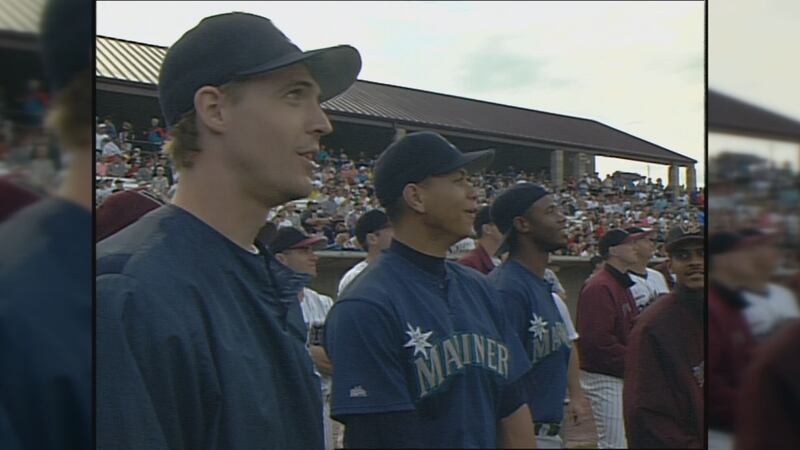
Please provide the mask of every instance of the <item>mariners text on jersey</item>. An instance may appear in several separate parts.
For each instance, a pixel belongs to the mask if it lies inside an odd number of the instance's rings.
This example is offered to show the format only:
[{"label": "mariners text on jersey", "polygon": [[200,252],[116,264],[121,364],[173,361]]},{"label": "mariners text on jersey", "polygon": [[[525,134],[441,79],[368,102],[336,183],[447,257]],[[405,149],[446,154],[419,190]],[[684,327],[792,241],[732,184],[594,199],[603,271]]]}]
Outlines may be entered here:
[{"label": "mariners text on jersey", "polygon": [[508,378],[508,361],[509,353],[506,345],[490,337],[480,335],[473,333],[452,335],[432,344],[429,349],[421,351],[414,359],[415,377],[417,384],[417,398],[421,399],[431,394],[446,382],[448,378],[465,370],[465,366],[476,366],[493,372],[504,378]]}]

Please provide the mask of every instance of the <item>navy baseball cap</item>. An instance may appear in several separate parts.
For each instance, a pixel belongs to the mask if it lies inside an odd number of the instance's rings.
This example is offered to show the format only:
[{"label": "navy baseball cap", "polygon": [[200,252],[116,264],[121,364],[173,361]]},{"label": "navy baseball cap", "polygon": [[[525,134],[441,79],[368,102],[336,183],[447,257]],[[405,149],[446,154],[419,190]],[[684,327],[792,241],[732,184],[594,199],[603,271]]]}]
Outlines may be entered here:
[{"label": "navy baseball cap", "polygon": [[752,246],[761,244],[774,237],[768,233],[756,232],[752,229],[736,231],[722,231],[711,234],[708,246],[710,255],[719,255],[747,248]]},{"label": "navy baseball cap", "polygon": [[186,33],[168,49],[160,70],[158,86],[160,104],[168,126],[174,125],[181,116],[194,108],[194,93],[205,85],[218,86],[234,80],[244,79],[276,70],[301,62],[306,64],[312,76],[321,87],[321,100],[325,101],[343,92],[354,83],[361,68],[361,56],[353,46],[342,45],[303,52],[293,43],[268,19],[257,15],[240,12],[233,12],[207,17]]},{"label": "navy baseball cap", "polygon": [[40,36],[41,51],[45,74],[53,91],[58,91],[67,86],[79,73],[90,70],[91,64],[94,34],[93,9],[94,2],[87,0],[49,0],[44,7],[40,28]]},{"label": "navy baseball cap", "polygon": [[515,218],[521,216],[535,203],[542,198],[550,194],[547,190],[540,186],[532,183],[518,183],[502,192],[497,197],[491,207],[491,215],[492,221],[504,236],[500,246],[495,255],[503,254],[509,250],[509,239],[514,230],[513,223]]},{"label": "navy baseball cap", "polygon": [[355,235],[359,243],[362,247],[366,247],[366,235],[391,226],[391,225],[387,216],[382,210],[374,209],[363,214],[358,220],[355,227]]},{"label": "navy baseball cap", "polygon": [[293,249],[300,249],[310,247],[314,250],[321,250],[327,247],[327,239],[322,236],[309,236],[299,229],[292,227],[280,227],[275,237],[270,244],[270,248],[273,253],[280,253],[286,250]]},{"label": "navy baseball cap", "polygon": [[429,177],[443,175],[461,168],[471,171],[480,170],[490,165],[494,157],[494,151],[490,149],[467,153],[463,153],[438,133],[425,131],[409,134],[388,146],[380,155],[374,167],[374,183],[375,193],[382,206],[387,207],[401,197],[403,190],[407,184],[420,182]]},{"label": "navy baseball cap", "polygon": [[632,235],[622,229],[612,229],[605,233],[601,238],[598,244],[600,254],[604,259],[608,257],[608,252],[611,247],[629,243],[643,236]]}]

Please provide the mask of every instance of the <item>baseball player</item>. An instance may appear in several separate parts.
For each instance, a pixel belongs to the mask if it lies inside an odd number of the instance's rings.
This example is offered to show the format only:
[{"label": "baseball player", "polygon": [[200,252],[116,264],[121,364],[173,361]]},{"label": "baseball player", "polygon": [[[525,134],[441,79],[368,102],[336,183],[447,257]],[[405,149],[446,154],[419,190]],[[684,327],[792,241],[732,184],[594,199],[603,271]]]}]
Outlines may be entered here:
[{"label": "baseball player", "polygon": [[475,248],[457,260],[457,262],[485,274],[489,274],[492,270],[500,264],[501,260],[495,254],[502,240],[502,235],[492,221],[490,212],[491,207],[487,205],[481,208],[476,215],[473,225],[473,230],[477,239]]},{"label": "baseball player", "polygon": [[346,45],[302,53],[269,19],[250,14],[230,13],[207,17],[168,48],[159,75],[159,100],[172,137],[166,148],[181,176],[172,204],[163,205],[97,245],[96,278],[97,444],[98,448],[185,449],[324,448],[320,385],[306,346],[307,337],[297,296],[305,281],[276,260],[267,249],[254,241],[270,208],[309,195],[320,138],[333,130],[319,103],[342,92],[354,82],[361,65],[359,52]]},{"label": "baseball player", "polygon": [[747,283],[755,277],[757,272],[751,252],[752,247],[760,238],[746,238],[735,232],[725,231],[712,234],[709,238],[709,246],[711,270],[709,274],[710,282],[708,305],[708,367],[709,379],[708,446],[714,449],[731,449],[733,445],[733,433],[738,409],[740,404],[738,400],[744,374],[751,362],[757,345],[743,312],[748,305],[741,293]]},{"label": "baseball player", "polygon": [[[40,45],[45,72],[54,101],[47,113],[46,124],[57,140],[62,155],[66,156],[62,184],[52,197],[39,199],[31,195],[24,203],[17,199],[0,207],[4,213],[13,205],[15,214],[0,224],[0,347],[0,448],[7,450],[36,449],[89,449],[92,444],[92,352],[91,313],[92,309],[91,270],[92,179],[91,120],[92,95],[91,56],[93,30],[92,3],[85,0],[51,0],[46,2],[41,21]],[[11,62],[4,60],[4,70],[10,70]]]},{"label": "baseball player", "polygon": [[800,345],[800,324],[796,323],[781,332],[773,339],[760,349],[742,383],[740,402],[748,407],[740,408],[737,419],[735,449],[740,450],[775,449],[779,448],[790,449],[800,448],[800,429],[797,425],[797,419],[800,414]]},{"label": "baseball player", "polygon": [[[332,299],[305,286],[298,296],[302,312],[304,328],[308,330],[307,346],[315,367],[316,374],[320,377],[321,392],[323,403],[323,409],[322,416],[325,440],[325,449],[330,450],[334,449],[332,422],[330,418],[330,408],[331,376],[332,370],[330,361],[321,345],[325,319],[333,303]],[[295,272],[308,275],[307,282],[317,275],[317,266],[318,258],[314,252],[325,249],[328,240],[323,236],[308,236],[301,230],[291,227],[283,227],[278,229],[277,233],[270,245],[270,249],[274,254],[277,260]]]},{"label": "baseball player", "polygon": [[430,132],[418,132],[405,136],[385,149],[375,165],[375,192],[393,225],[395,237],[389,249],[352,282],[330,311],[325,328],[325,348],[334,365],[332,416],[346,425],[345,446],[357,448],[456,448],[535,447],[530,411],[525,402],[525,377],[530,367],[518,338],[507,323],[498,295],[481,273],[445,259],[449,246],[469,235],[477,210],[477,192],[468,179],[468,171],[489,165],[494,153],[490,151],[463,154],[440,135]]},{"label": "baseball player", "polygon": [[383,250],[387,249],[391,243],[393,232],[390,221],[384,212],[377,209],[373,209],[363,214],[356,223],[355,232],[356,237],[359,244],[367,253],[365,260],[358,263],[345,273],[339,284],[337,297],[341,295],[344,290],[356,276],[358,276],[367,266],[375,261]]},{"label": "baseball player", "polygon": [[632,448],[703,448],[704,442],[704,334],[705,326],[704,239],[702,233],[674,228],[667,239],[666,249],[668,253],[670,269],[677,277],[677,288],[640,315],[631,333],[626,352],[623,394],[624,413],[627,441]]},{"label": "baseball player", "polygon": [[625,230],[630,234],[638,234],[645,233],[644,237],[637,239],[635,247],[638,258],[637,262],[633,264],[628,272],[630,279],[635,283],[631,288],[633,297],[639,311],[639,313],[661,296],[670,292],[663,275],[659,272],[646,266],[651,260],[656,249],[656,245],[651,239],[651,235],[654,230],[645,230],[639,227],[630,227]]},{"label": "baseball player", "polygon": [[[510,251],[508,259],[488,276],[490,280],[500,293],[511,325],[522,341],[532,366],[527,401],[532,411],[538,448],[563,448],[563,443],[559,434],[564,414],[564,403],[568,382],[568,370],[571,357],[571,340],[562,314],[556,302],[560,300],[544,277],[545,267],[549,260],[549,253],[566,246],[565,228],[566,218],[552,196],[540,186],[529,183],[520,183],[501,193],[496,199],[491,209],[493,221],[504,237],[498,252]],[[570,409],[582,408],[582,391],[574,375],[570,389]]]},{"label": "baseball player", "polygon": [[778,235],[765,230],[753,229],[745,229],[738,232],[744,237],[752,237],[759,240],[751,248],[751,256],[754,260],[755,276],[748,284],[742,295],[747,304],[743,311],[751,332],[755,339],[760,342],[766,341],[785,327],[800,319],[800,307],[795,296],[791,290],[770,281],[779,265],[781,260],[780,251],[778,247]]},{"label": "baseball player", "polygon": [[605,261],[603,268],[595,275],[588,279],[580,293],[577,308],[577,330],[581,337],[578,341],[582,388],[591,401],[594,418],[598,433],[598,448],[627,448],[622,410],[622,393],[627,337],[639,313],[629,288],[634,285],[626,273],[638,260],[635,240],[646,237],[644,233],[632,235],[621,229],[611,229],[600,239],[599,250]]}]

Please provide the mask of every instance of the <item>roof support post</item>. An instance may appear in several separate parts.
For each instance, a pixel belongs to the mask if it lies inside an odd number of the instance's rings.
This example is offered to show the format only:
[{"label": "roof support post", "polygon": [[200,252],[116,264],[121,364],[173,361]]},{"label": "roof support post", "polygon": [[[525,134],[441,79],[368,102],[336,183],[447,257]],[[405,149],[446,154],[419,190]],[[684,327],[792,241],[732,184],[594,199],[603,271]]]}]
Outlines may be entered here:
[{"label": "roof support post", "polygon": [[697,183],[696,170],[695,165],[687,165],[686,168],[686,182],[687,192],[694,192],[697,188]]},{"label": "roof support post", "polygon": [[406,136],[407,132],[408,131],[404,128],[399,127],[395,127],[395,133],[392,142],[395,142],[402,138]]},{"label": "roof support post", "polygon": [[559,187],[563,186],[564,176],[564,151],[559,149],[551,151],[550,175],[551,181],[554,186]]},{"label": "roof support post", "polygon": [[672,163],[669,168],[668,175],[668,183],[667,185],[671,187],[672,193],[672,201],[676,201],[677,197],[679,194],[679,167],[676,163]]}]

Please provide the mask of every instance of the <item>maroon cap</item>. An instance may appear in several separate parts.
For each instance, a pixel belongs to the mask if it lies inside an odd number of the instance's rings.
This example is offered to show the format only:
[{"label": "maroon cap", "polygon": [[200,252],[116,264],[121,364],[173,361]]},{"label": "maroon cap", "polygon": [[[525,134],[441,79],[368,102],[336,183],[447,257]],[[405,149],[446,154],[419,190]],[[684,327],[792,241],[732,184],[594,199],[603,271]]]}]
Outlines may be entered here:
[{"label": "maroon cap", "polygon": [[126,190],[112,194],[96,208],[96,243],[118,232],[134,222],[147,213],[161,206],[163,203],[155,197],[144,191]]}]

